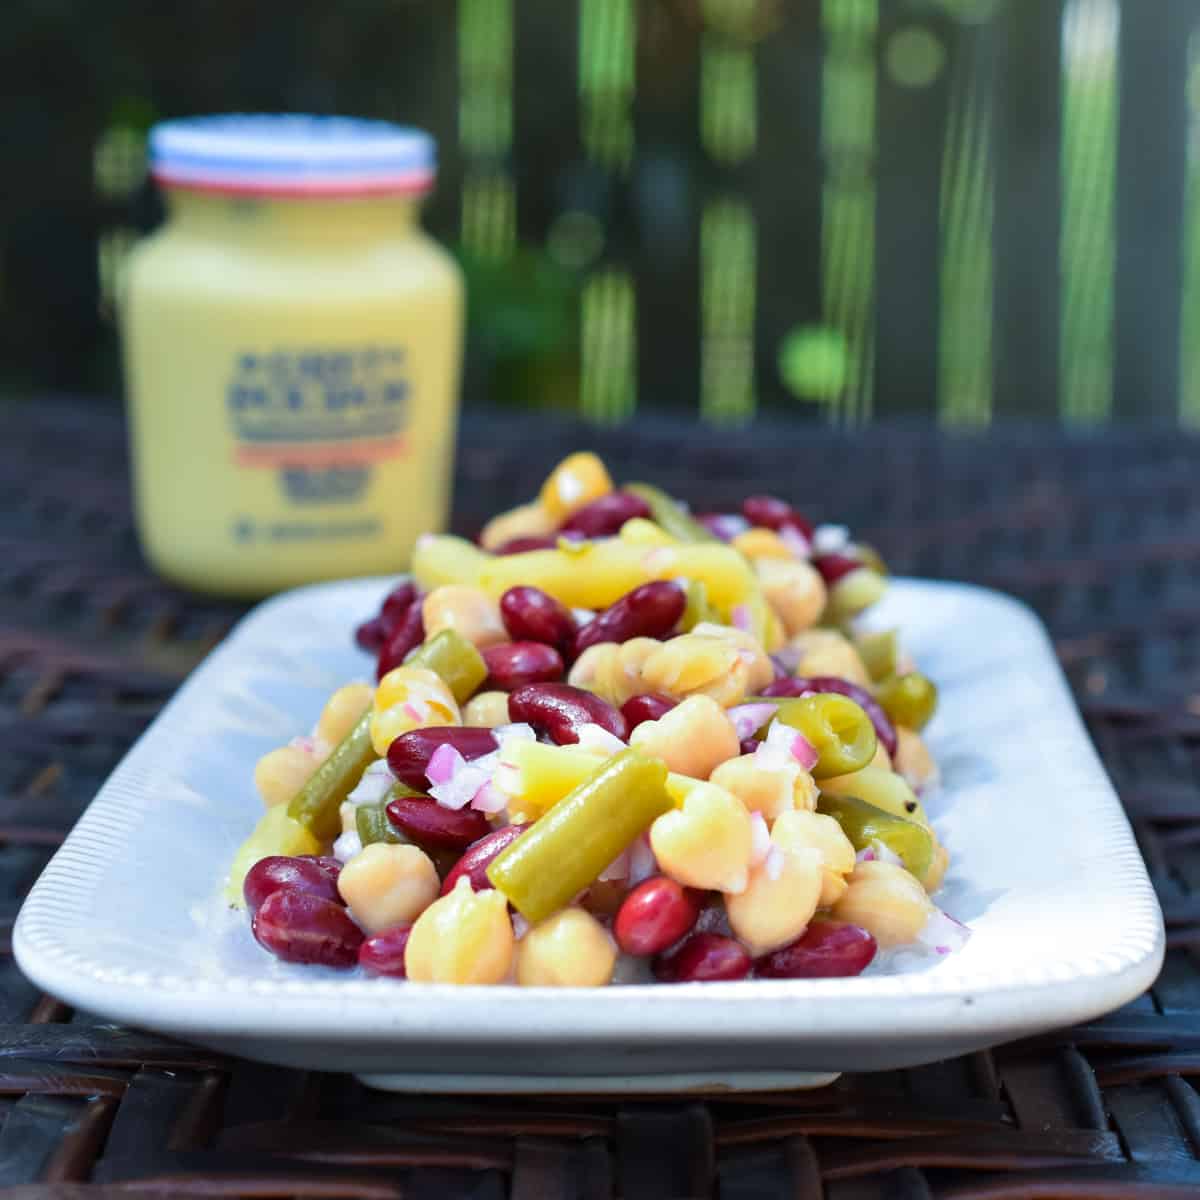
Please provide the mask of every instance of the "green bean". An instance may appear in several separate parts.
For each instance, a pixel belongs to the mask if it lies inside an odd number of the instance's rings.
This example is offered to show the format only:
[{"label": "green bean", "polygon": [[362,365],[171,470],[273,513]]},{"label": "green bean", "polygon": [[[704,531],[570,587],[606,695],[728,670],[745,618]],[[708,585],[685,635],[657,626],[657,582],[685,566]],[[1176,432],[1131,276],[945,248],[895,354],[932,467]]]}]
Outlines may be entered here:
[{"label": "green bean", "polygon": [[890,573],[885,561],[875,548],[864,543],[855,542],[857,556],[864,565],[874,570],[882,576],[887,577]]},{"label": "green bean", "polygon": [[473,644],[454,629],[443,629],[414,649],[404,661],[404,665],[428,669],[439,675],[447,685],[459,704],[465,703],[475,692],[487,677],[488,671],[482,655]]},{"label": "green bean", "polygon": [[630,483],[623,486],[622,490],[638,495],[650,507],[653,519],[668,535],[681,542],[716,542],[720,541],[701,524],[693,519],[676,500],[660,489],[646,483]]},{"label": "green bean", "polygon": [[356,831],[363,846],[379,842],[394,844],[406,844],[409,840],[392,825],[386,814],[386,801],[375,804],[361,804],[355,810],[355,819]]},{"label": "green bean", "polygon": [[491,863],[486,875],[526,919],[535,924],[567,905],[576,894],[592,883],[617,856],[658,817],[675,806],[666,788],[667,766],[660,760],[645,757],[634,750],[626,750],[601,765],[598,770],[551,808]]},{"label": "green bean", "polygon": [[880,684],[877,693],[879,702],[894,723],[918,731],[924,728],[937,710],[937,687],[923,674],[915,671],[899,676],[893,676]]},{"label": "green bean", "polygon": [[829,591],[826,614],[836,622],[857,615],[881,599],[887,588],[887,579],[873,568],[864,565],[852,571],[833,584]]},{"label": "green bean", "polygon": [[822,780],[822,791],[830,794],[855,796],[886,812],[928,826],[929,820],[913,789],[901,775],[882,767],[866,766],[852,773]]},{"label": "green bean", "polygon": [[287,814],[323,841],[331,841],[340,830],[339,806],[359,782],[365,769],[377,757],[372,744],[370,730],[370,710],[368,710],[346,736],[318,768],[288,805]]},{"label": "green bean", "polygon": [[932,862],[934,851],[934,840],[928,828],[914,821],[897,816],[853,795],[837,795],[821,792],[816,811],[833,817],[840,825],[857,852],[869,849],[872,842],[878,842],[900,857],[906,869],[919,880],[924,880]]},{"label": "green bean", "polygon": [[706,622],[716,622],[720,618],[708,601],[707,585],[701,580],[689,579],[685,583],[686,605],[678,626],[681,632],[690,632],[696,625]]},{"label": "green bean", "polygon": [[811,772],[814,778],[823,779],[856,771],[868,764],[876,752],[876,734],[869,716],[857,703],[835,692],[782,700],[777,711],[777,719],[799,731],[818,753],[818,759]]},{"label": "green bean", "polygon": [[883,680],[895,673],[899,652],[899,643],[897,630],[891,630],[872,632],[857,635],[854,639],[857,650],[873,681]]}]

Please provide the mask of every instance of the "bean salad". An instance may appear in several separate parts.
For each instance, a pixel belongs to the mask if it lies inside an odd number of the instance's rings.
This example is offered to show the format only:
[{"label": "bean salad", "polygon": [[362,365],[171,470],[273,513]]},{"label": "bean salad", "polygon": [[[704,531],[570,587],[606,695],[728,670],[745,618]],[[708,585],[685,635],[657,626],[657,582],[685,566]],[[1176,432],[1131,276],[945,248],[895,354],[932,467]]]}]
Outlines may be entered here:
[{"label": "bean salad", "polygon": [[594,986],[654,979],[663,983],[854,976],[891,947],[950,954],[968,933],[932,901],[950,862],[921,802],[939,773],[921,732],[934,714],[938,691],[905,654],[895,630],[866,630],[859,617],[883,596],[888,576],[880,556],[839,526],[814,524],[781,498],[750,495],[738,511],[697,514],[650,484],[615,485],[597,456],[581,451],[560,462],[532,502],[494,517],[476,542],[429,535],[418,542],[410,572],[354,632],[357,645],[374,659],[376,682],[350,682],[330,695],[313,731],[263,756],[253,774],[266,811],[232,863],[227,898],[245,909],[258,944],[280,959],[429,983]]}]

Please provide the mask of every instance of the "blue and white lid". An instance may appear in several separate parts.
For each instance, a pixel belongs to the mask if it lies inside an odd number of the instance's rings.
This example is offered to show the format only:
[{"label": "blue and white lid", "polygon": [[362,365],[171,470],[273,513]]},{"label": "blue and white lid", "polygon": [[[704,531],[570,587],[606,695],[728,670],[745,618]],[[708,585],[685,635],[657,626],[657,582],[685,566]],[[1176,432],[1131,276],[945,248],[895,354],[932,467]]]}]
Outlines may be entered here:
[{"label": "blue and white lid", "polygon": [[382,121],[340,117],[280,114],[244,115],[238,114],[170,120],[153,126],[149,135],[150,173],[161,185],[233,194],[304,197],[379,194],[416,194],[429,190],[435,176],[435,142],[423,131]]}]

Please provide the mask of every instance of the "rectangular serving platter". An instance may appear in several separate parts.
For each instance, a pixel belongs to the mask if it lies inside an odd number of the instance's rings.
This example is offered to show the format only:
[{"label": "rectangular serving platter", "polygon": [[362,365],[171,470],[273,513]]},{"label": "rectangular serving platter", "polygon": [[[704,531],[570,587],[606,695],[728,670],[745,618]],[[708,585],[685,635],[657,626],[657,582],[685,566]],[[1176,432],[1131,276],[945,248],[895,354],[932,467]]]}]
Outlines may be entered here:
[{"label": "rectangular serving platter", "polygon": [[251,776],[258,756],[310,728],[330,691],[371,671],[349,636],[354,625],[374,610],[388,583],[358,580],[300,588],[259,605],[197,669],[110,777],[33,888],[15,926],[13,947],[22,970],[44,990],[92,1013],[250,1058],[297,1067],[355,1072],[378,1086],[427,1091],[668,1091],[815,1086],[842,1072],[912,1066],[1094,1017],[1137,996],[1157,976],[1165,946],[1161,913],[1122,807],[1090,743],[1043,628],[1029,609],[1000,594],[960,584],[897,580],[872,616],[872,625],[901,627],[906,646],[941,689],[940,711],[927,731],[944,782],[926,805],[953,862],[938,903],[972,930],[965,948],[949,956],[904,956],[854,979],[665,986],[641,984],[574,990],[418,985],[277,962],[255,945],[244,917],[224,907],[219,893],[233,853],[261,813]]}]

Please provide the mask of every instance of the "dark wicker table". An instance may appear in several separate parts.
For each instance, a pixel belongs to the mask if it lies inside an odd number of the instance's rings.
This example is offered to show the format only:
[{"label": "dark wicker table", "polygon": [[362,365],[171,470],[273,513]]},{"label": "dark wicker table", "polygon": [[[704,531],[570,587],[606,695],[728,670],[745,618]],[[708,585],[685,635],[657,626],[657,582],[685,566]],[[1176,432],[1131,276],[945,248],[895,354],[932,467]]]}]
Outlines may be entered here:
[{"label": "dark wicker table", "polygon": [[[1200,805],[1196,794],[1200,719],[1200,440],[1171,431],[1077,437],[1004,429],[979,440],[949,438],[913,428],[879,428],[857,436],[798,425],[721,434],[664,423],[599,434],[543,417],[472,416],[462,432],[455,525],[468,532],[493,510],[527,495],[562,450],[588,440],[625,476],[650,475],[705,506],[736,498],[748,481],[854,523],[903,572],[974,580],[1024,596],[1046,619],[1098,745],[1123,795],[1166,912],[1171,947],[1157,986],[1127,1008],[1086,1026],[911,1071],[845,1077],[821,1092],[690,1100],[413,1098],[371,1093],[351,1079],[256,1066],[112,1026],[37,993],[6,956],[0,971],[0,1183],[32,1197],[110,1194],[357,1196],[663,1200],[675,1197],[767,1198],[1198,1197],[1200,1189],[1200,973]],[[120,412],[99,400],[40,399],[0,410],[0,887],[9,928],[25,892],[104,777],[183,677],[240,614],[238,605],[184,594],[152,577],[140,562],[131,529]],[[1054,827],[1054,795],[1046,794],[1046,836],[1070,836]]]}]

